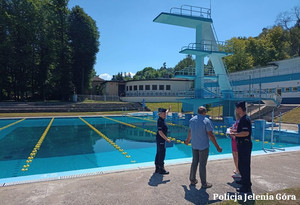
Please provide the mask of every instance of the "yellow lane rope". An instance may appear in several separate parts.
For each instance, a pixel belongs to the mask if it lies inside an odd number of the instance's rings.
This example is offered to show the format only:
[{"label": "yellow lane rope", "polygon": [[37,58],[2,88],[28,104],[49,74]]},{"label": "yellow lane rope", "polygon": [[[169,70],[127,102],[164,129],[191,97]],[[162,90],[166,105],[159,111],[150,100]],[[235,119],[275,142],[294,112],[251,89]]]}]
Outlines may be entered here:
[{"label": "yellow lane rope", "polygon": [[[135,125],[130,124],[122,122],[118,120],[113,119],[106,117],[102,116],[103,118],[117,122],[121,124],[123,124],[130,127],[142,130],[151,134],[156,135],[156,132],[150,130],[135,126]],[[177,143],[179,143],[184,144],[184,141],[177,139],[173,137],[169,137],[167,138]]]},{"label": "yellow lane rope", "polygon": [[27,118],[24,118],[20,120],[5,126],[1,128],[0,127],[0,131],[14,125],[25,120]]},{"label": "yellow lane rope", "polygon": [[[135,117],[128,115],[128,117],[129,117],[141,120],[149,121],[153,122],[157,122],[157,121],[149,119],[139,118],[140,117]],[[175,126],[179,127],[188,128],[187,126],[170,123],[166,123],[171,126]]]},{"label": "yellow lane rope", "polygon": [[30,166],[29,163],[31,163],[37,153],[37,152],[40,148],[40,147],[44,140],[53,122],[54,118],[55,117],[53,117],[47,127],[42,135],[39,140],[30,154],[31,155],[27,158],[26,163],[27,164],[23,165],[22,171],[28,171],[28,167]]},{"label": "yellow lane rope", "polygon": [[135,128],[137,127],[134,125],[123,122],[110,118],[103,116],[102,115],[103,118],[111,120],[117,122],[121,124],[123,124],[130,127]]},{"label": "yellow lane rope", "polygon": [[[110,139],[108,137],[98,130],[93,126],[83,119],[84,118],[79,117],[79,119],[80,119],[93,130],[103,138],[116,149],[120,152],[127,158],[131,158],[130,154],[129,156],[128,153],[123,150],[125,149],[121,149],[121,147],[116,144]],[[133,163],[137,162],[135,160],[131,160],[132,164]]]}]

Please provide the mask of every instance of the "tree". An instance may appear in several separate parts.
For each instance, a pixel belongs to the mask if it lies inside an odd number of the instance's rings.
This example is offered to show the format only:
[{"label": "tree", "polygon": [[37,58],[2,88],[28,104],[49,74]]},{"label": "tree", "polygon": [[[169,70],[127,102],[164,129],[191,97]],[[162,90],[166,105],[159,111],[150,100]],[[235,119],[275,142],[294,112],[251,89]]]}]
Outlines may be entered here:
[{"label": "tree", "polygon": [[9,23],[8,25],[9,16],[7,12],[8,10],[8,2],[7,0],[4,0],[0,1],[0,53],[0,101],[2,100],[9,99],[10,91],[10,85],[12,82],[11,76],[9,74],[9,56],[11,52],[11,50],[9,44]]},{"label": "tree", "polygon": [[141,71],[139,71],[134,75],[133,79],[135,80],[150,79],[154,79],[159,77],[159,75],[158,71],[151,67],[147,67],[145,68]]},{"label": "tree", "polygon": [[96,53],[100,50],[98,49],[99,45],[99,33],[95,21],[83,11],[83,9],[76,5],[72,10],[69,17],[69,21],[70,27],[69,32],[71,44],[72,52],[72,70],[73,82],[77,93],[82,94],[88,90],[91,76],[96,59]]},{"label": "tree", "polygon": [[185,59],[181,60],[174,68],[175,73],[177,71],[183,70],[183,69],[191,66],[191,67],[195,68],[195,61],[192,57],[191,55],[187,55]]},{"label": "tree", "polygon": [[36,32],[38,29],[36,25],[37,21],[36,8],[32,1],[12,0],[14,1],[7,1],[5,9],[6,21],[6,37],[8,49],[8,58],[6,62],[10,84],[9,92],[8,95],[12,94],[15,100],[24,100],[28,95],[29,85],[33,85],[35,80],[34,75],[35,69],[36,55]]},{"label": "tree", "polygon": [[229,40],[229,43],[233,45],[234,53],[235,54],[225,57],[225,61],[229,72],[234,72],[248,69],[253,67],[254,63],[253,57],[248,53],[246,51],[246,47],[248,40],[245,38],[231,38],[233,39]]},{"label": "tree", "polygon": [[287,43],[289,43],[289,55],[292,56],[300,56],[300,7],[296,6],[290,11],[286,11],[279,14],[276,21],[278,26],[282,27],[283,29],[287,31]]}]

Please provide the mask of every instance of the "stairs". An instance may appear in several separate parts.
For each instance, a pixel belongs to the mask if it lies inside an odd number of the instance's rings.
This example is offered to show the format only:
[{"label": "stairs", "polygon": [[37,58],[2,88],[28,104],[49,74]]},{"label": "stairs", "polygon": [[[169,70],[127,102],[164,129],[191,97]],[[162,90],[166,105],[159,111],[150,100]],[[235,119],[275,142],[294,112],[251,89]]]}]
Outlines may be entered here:
[{"label": "stairs", "polygon": [[[273,107],[269,107],[269,106],[262,105],[261,108],[260,113],[260,117],[259,115],[259,111],[258,109],[251,111],[251,117],[250,115],[251,120],[258,119],[264,119],[267,121],[271,121],[272,119],[272,113]],[[275,108],[274,113],[274,118],[279,116],[281,112],[281,115],[283,115],[288,112],[298,107],[297,105],[287,105],[281,104],[281,105]]]}]

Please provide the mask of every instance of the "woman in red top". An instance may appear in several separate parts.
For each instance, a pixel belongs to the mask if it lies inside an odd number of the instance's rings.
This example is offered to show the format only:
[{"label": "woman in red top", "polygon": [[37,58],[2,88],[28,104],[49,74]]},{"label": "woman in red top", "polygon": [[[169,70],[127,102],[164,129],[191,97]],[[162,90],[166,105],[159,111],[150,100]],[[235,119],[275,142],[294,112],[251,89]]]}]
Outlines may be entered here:
[{"label": "woman in red top", "polygon": [[[234,174],[234,175],[231,176],[234,178],[242,177],[241,176],[239,172],[238,165],[238,158],[237,143],[235,137],[230,138],[232,139],[232,152],[235,166],[235,170],[233,170]],[[231,132],[236,132],[238,124],[240,117],[240,116],[236,114],[238,113],[235,113],[236,119],[236,121],[230,129],[231,129]]]}]

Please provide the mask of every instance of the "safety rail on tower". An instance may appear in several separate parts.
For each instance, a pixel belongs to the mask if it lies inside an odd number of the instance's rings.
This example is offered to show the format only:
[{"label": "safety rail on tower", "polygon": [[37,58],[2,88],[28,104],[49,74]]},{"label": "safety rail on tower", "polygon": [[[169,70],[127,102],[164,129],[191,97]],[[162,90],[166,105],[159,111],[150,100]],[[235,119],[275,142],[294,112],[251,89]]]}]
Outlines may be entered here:
[{"label": "safety rail on tower", "polygon": [[193,6],[187,5],[182,5],[180,8],[176,7],[174,7],[170,9],[170,13],[175,14],[190,16],[196,17],[207,18],[211,18],[211,9],[207,8]]}]

